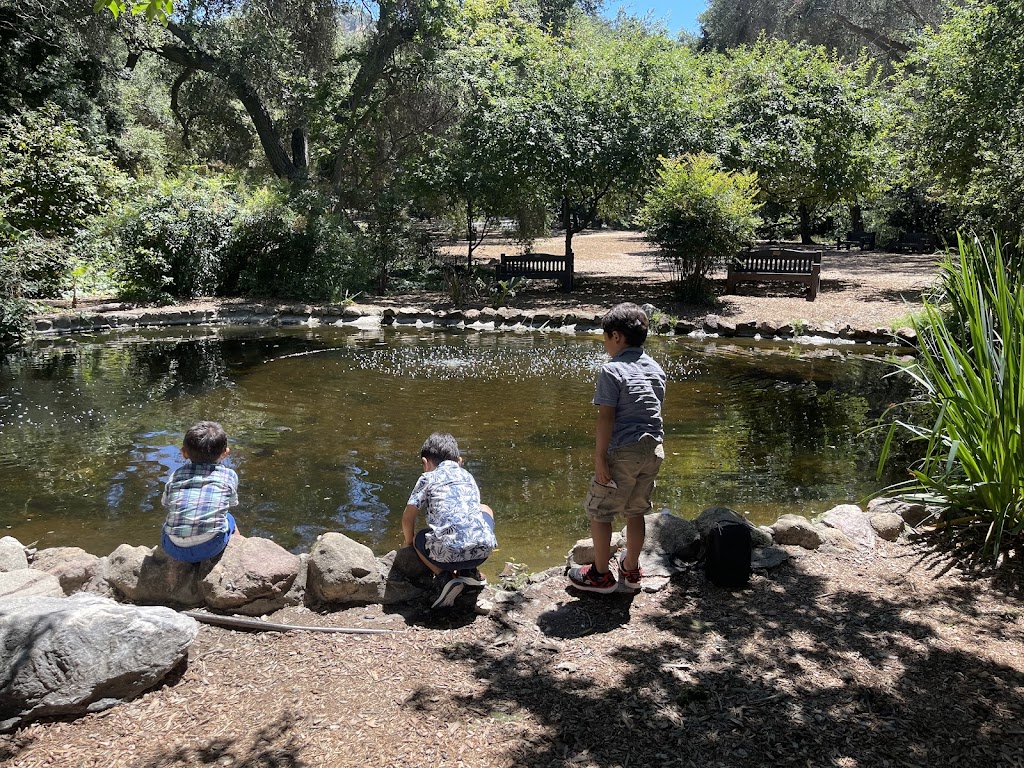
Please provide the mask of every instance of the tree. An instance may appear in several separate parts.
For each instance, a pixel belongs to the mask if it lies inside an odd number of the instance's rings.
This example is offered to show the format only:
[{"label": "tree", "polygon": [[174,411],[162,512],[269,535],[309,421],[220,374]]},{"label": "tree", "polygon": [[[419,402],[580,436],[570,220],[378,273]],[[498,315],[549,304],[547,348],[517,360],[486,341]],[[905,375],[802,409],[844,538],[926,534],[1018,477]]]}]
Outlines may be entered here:
[{"label": "tree", "polygon": [[798,209],[802,242],[811,243],[811,216],[817,208],[842,202],[855,207],[872,188],[880,159],[877,141],[882,119],[876,75],[866,58],[852,64],[842,62],[822,49],[762,39],[755,46],[733,49],[722,62],[722,88],[726,96],[720,119],[728,140],[722,154],[728,168],[755,170],[767,200]]},{"label": "tree", "polygon": [[756,173],[721,171],[714,156],[704,154],[677,159],[662,159],[658,182],[646,196],[638,222],[647,229],[647,237],[659,246],[681,287],[681,293],[688,299],[698,299],[707,295],[706,277],[727,258],[753,239],[757,222],[758,190]]},{"label": "tree", "polygon": [[835,50],[846,59],[856,59],[865,46],[886,60],[899,61],[911,50],[915,37],[928,25],[936,25],[941,22],[946,5],[944,0],[801,0],[783,4],[775,0],[709,0],[707,9],[701,16],[702,42],[705,47],[723,51],[739,45],[755,43],[761,35],[796,42],[801,41]]},{"label": "tree", "polygon": [[924,35],[918,50],[908,64],[912,71],[908,81],[912,110],[911,131],[908,135],[908,151],[919,160],[932,184],[932,193],[959,211],[969,224],[981,230],[992,227],[1013,233],[1024,229],[1024,70],[1019,63],[1024,59],[1024,3],[1019,0],[994,0],[990,2],[971,1],[956,11],[945,25]]}]

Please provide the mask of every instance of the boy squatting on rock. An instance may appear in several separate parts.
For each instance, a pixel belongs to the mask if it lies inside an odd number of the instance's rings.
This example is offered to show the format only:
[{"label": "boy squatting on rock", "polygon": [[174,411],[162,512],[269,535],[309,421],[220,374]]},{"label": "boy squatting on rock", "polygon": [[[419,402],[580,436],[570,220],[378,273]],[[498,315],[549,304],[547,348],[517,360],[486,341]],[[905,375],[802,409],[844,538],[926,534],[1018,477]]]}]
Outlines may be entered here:
[{"label": "boy squatting on rock", "polygon": [[[420,452],[423,472],[413,489],[403,514],[402,524],[405,546],[413,546],[418,556],[434,574],[439,593],[431,608],[450,607],[466,587],[481,587],[487,582],[477,570],[497,546],[494,530],[494,514],[490,507],[481,503],[479,489],[471,473],[464,469],[456,440],[448,433],[433,433],[425,441]],[[415,524],[421,508],[425,514],[427,527],[414,534]]]},{"label": "boy squatting on rock", "polygon": [[170,557],[180,561],[195,563],[217,556],[225,549],[231,536],[238,535],[236,523],[228,509],[238,504],[238,478],[235,471],[220,464],[230,453],[227,434],[219,422],[203,421],[191,427],[184,436],[181,452],[183,457],[190,462],[174,471],[166,485],[161,500],[168,513],[162,528],[161,545]]},{"label": "boy squatting on rock", "polygon": [[626,551],[618,557],[619,577],[626,589],[640,590],[642,577],[638,559],[645,540],[645,516],[652,508],[651,498],[658,472],[664,458],[662,409],[666,387],[666,376],[663,370],[643,349],[648,333],[648,318],[641,308],[631,303],[621,303],[610,310],[602,320],[605,349],[610,358],[598,373],[594,402],[599,408],[594,459],[595,474],[585,501],[594,545],[594,564],[570,568],[567,574],[572,585],[581,590],[610,594],[617,589],[617,580],[609,569],[612,522],[616,514],[623,514],[626,520]]}]

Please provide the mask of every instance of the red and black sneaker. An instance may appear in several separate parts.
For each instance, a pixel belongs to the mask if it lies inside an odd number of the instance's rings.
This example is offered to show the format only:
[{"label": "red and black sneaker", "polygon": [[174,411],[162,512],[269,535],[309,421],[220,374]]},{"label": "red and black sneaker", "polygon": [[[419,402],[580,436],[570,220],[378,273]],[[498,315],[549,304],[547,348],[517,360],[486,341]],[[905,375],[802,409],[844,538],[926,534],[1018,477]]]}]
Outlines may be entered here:
[{"label": "red and black sneaker", "polygon": [[630,590],[636,591],[642,589],[642,571],[638,564],[636,569],[629,569],[624,566],[625,551],[617,559],[619,569],[620,579],[625,587]]},{"label": "red and black sneaker", "polygon": [[599,573],[593,565],[571,567],[566,574],[573,586],[580,590],[607,594],[615,591],[617,587],[617,582],[614,576],[609,572]]}]

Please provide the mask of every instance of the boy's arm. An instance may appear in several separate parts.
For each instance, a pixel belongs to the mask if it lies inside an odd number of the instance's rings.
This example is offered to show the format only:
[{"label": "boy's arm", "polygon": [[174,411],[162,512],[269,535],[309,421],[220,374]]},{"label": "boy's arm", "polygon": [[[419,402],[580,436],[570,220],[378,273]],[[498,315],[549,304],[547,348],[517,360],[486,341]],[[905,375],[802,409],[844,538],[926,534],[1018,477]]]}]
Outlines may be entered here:
[{"label": "boy's arm", "polygon": [[418,514],[418,507],[408,504],[403,512],[402,523],[404,542],[404,546],[412,546],[415,533],[415,525]]},{"label": "boy's arm", "polygon": [[596,440],[594,458],[595,473],[597,482],[606,485],[611,481],[608,465],[607,454],[614,426],[616,406],[600,404],[599,408],[596,429]]}]

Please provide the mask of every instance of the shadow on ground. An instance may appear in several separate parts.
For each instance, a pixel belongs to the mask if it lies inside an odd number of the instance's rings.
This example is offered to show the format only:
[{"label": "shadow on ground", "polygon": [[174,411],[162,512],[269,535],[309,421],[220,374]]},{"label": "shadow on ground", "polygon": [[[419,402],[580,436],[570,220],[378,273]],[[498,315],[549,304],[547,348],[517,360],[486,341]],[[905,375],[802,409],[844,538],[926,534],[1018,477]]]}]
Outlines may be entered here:
[{"label": "shadow on ground", "polygon": [[[530,716],[546,730],[541,738],[517,741],[507,752],[508,764],[531,766],[721,765],[736,766],[898,766],[911,765],[1022,766],[1020,717],[1024,714],[1024,674],[985,657],[982,636],[976,646],[955,648],[938,638],[928,624],[905,616],[917,599],[912,592],[896,602],[852,590],[826,591],[826,582],[794,565],[753,581],[752,588],[731,594],[706,584],[696,572],[675,580],[661,611],[646,618],[656,640],[581,651],[587,666],[609,664],[619,669],[618,684],[604,688],[582,672],[579,654],[531,654],[505,646],[465,643],[450,647],[448,658],[466,664],[475,676],[488,682],[485,694],[459,702],[468,711],[486,711],[497,717]],[[564,638],[624,624],[619,606],[582,598],[538,622],[542,632]],[[941,609],[960,615],[972,611],[974,592],[960,585],[941,592]],[[983,616],[980,633],[998,635],[1018,620],[1015,616]]]}]

